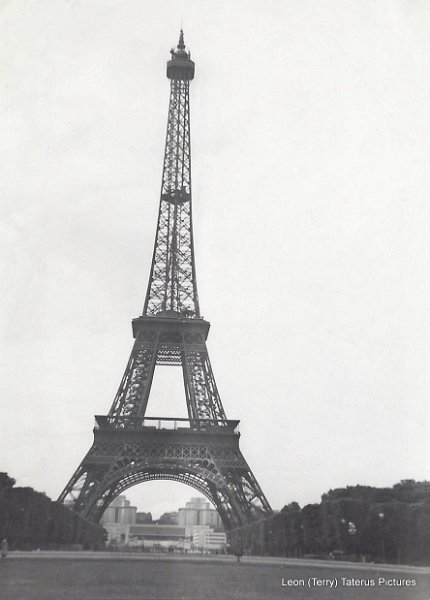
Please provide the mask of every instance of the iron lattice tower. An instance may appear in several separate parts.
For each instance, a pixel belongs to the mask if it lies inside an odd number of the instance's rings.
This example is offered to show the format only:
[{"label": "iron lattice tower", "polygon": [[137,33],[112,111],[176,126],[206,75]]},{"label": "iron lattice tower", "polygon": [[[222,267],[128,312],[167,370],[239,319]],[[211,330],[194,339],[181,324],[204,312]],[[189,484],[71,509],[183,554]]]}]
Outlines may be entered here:
[{"label": "iron lattice tower", "polygon": [[[227,530],[249,523],[271,512],[271,508],[239,448],[238,421],[227,420],[218,392],[205,344],[210,326],[200,315],[194,258],[191,193],[191,159],[189,103],[189,85],[194,76],[195,65],[185,47],[182,30],[177,48],[171,50],[171,58],[167,64],[167,76],[170,81],[170,97],[158,223],[147,292],[142,315],[131,322],[135,342],[123,377],[108,416],[96,416],[93,444],[58,499],[85,517],[96,522],[115,497],[133,485],[150,480],[173,480],[190,485],[205,495],[217,509]],[[155,365],[182,366],[188,415],[188,419],[152,418],[145,416]]]}]

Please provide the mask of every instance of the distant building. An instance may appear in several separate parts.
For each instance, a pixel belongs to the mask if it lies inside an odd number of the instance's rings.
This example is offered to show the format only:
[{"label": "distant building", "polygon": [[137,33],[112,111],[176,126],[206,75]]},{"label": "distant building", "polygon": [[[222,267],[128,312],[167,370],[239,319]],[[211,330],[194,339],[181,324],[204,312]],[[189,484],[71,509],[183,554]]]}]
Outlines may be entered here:
[{"label": "distant building", "polygon": [[120,495],[110,504],[103,514],[100,523],[106,530],[108,534],[108,543],[116,542],[122,544],[128,544],[129,532],[129,525],[136,523],[136,518],[137,508],[131,505],[124,495]]},{"label": "distant building", "polygon": [[130,501],[123,495],[116,497],[102,515],[101,523],[132,524],[136,522],[136,517],[137,509],[135,506],[131,506]]},{"label": "distant building", "polygon": [[186,504],[185,508],[179,508],[178,525],[184,527],[185,527],[187,537],[191,537],[193,534],[193,527],[199,525],[208,526],[223,531],[223,526],[219,514],[210,504],[206,499],[199,497],[201,498],[193,498],[188,502]]},{"label": "distant building", "polygon": [[170,550],[206,552],[224,552],[226,544],[226,536],[219,515],[204,498],[193,498],[187,503],[185,508],[179,508],[178,524],[137,523],[137,509],[123,496],[119,496],[111,503],[102,516],[101,523],[108,533],[108,541],[111,545],[126,546],[143,550]]},{"label": "distant building", "polygon": [[227,541],[225,532],[215,532],[212,528],[207,525],[197,525],[193,527],[193,537],[192,537],[194,549],[203,552],[225,551]]},{"label": "distant building", "polygon": [[183,547],[183,543],[185,539],[185,528],[177,525],[149,524],[136,524],[129,526],[128,537],[128,545],[132,547],[137,547],[143,549],[175,549]]}]

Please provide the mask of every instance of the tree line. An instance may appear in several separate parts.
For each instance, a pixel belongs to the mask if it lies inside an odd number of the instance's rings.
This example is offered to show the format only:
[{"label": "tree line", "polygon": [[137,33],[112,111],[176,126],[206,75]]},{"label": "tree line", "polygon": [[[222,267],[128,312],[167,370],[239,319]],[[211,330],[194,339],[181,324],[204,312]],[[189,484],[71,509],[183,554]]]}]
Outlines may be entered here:
[{"label": "tree line", "polygon": [[164,512],[158,519],[154,520],[152,516],[151,512],[136,512],[136,524],[148,524],[171,525],[178,525],[178,521],[179,515],[178,511]]},{"label": "tree line", "polygon": [[[377,488],[366,486],[353,486],[329,491],[323,495],[319,504],[308,504],[302,508],[295,502],[288,504],[280,511],[267,518],[229,532],[229,540],[231,551],[236,554],[268,555],[273,556],[334,558],[412,564],[430,564],[430,482],[417,482],[413,480],[404,480],[390,488]],[[86,549],[98,549],[104,547],[106,532],[102,527],[84,519],[61,504],[28,487],[14,487],[15,481],[5,473],[0,473],[0,539],[7,538],[10,549],[50,549],[79,547]],[[149,520],[149,513],[144,519]]]},{"label": "tree line", "polygon": [[302,508],[295,502],[286,506],[279,512],[268,518],[230,532],[229,539],[232,552],[239,554],[343,559],[412,564],[430,564],[430,482],[416,482],[412,480],[405,480],[390,488],[374,488],[366,486],[354,486],[330,491],[323,495],[320,504],[309,504]]},{"label": "tree line", "polygon": [[4,473],[0,473],[0,539],[7,539],[10,548],[19,550],[72,548],[97,549],[104,547],[106,532],[102,527],[86,520],[60,503],[53,501],[44,494],[36,491],[29,487],[14,487],[15,480]]}]

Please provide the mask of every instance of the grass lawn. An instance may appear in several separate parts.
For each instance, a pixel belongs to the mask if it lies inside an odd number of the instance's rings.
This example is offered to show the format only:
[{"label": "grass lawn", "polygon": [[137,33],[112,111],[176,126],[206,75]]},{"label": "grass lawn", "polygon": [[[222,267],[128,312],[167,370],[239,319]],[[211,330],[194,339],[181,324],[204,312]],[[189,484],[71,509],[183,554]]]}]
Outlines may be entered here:
[{"label": "grass lawn", "polygon": [[[230,562],[189,560],[182,561],[150,560],[112,560],[77,558],[8,558],[0,561],[0,600],[170,600],[270,600],[283,599],[354,600],[371,598],[375,600],[430,600],[430,578],[424,574],[410,573],[378,572],[369,568],[359,570],[331,567],[322,568],[313,566],[250,564]],[[388,579],[416,579],[416,587],[388,587],[378,584],[378,575],[384,576]],[[309,588],[307,582],[309,577],[338,579],[338,588],[323,587]],[[347,587],[342,579],[375,579],[377,584],[373,587]],[[297,587],[282,587],[282,577],[286,583],[288,579],[305,580],[305,584]]]}]

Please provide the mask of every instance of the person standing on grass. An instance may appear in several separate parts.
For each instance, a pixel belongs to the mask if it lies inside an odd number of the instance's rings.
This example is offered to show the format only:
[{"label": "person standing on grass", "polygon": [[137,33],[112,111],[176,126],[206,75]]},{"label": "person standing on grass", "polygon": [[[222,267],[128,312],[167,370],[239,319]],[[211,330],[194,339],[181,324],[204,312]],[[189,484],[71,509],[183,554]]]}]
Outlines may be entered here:
[{"label": "person standing on grass", "polygon": [[2,559],[3,558],[5,558],[7,556],[8,552],[8,543],[6,538],[4,538],[1,543],[0,550]]}]

